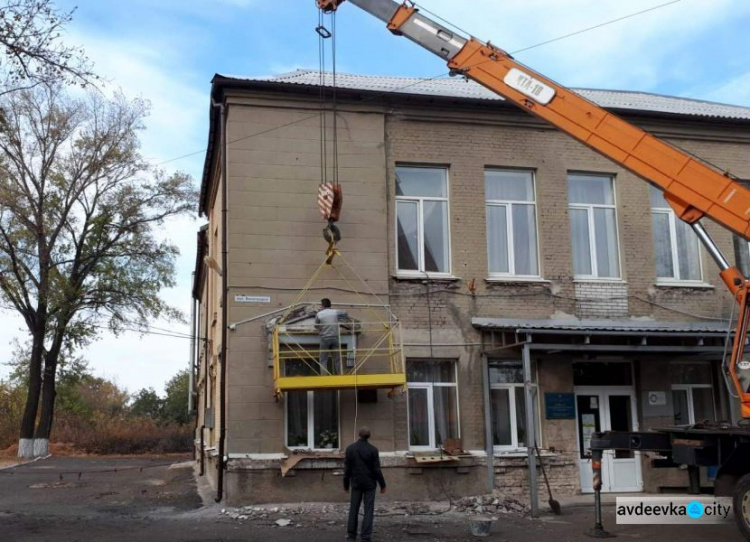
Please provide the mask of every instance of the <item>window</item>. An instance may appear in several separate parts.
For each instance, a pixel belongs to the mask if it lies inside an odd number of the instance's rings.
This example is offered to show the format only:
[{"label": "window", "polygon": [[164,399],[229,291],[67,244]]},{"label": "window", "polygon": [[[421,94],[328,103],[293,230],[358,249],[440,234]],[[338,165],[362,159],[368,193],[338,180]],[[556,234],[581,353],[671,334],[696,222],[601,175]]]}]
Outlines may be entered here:
[{"label": "window", "polygon": [[669,369],[672,386],[672,397],[675,425],[681,425],[694,424],[705,420],[716,421],[716,415],[713,392],[712,366],[708,363],[672,363]]},{"label": "window", "polygon": [[485,170],[485,179],[488,253],[489,272],[490,276],[539,276],[535,196],[533,173],[529,171],[513,170]]},{"label": "window", "polygon": [[750,242],[736,234],[733,237],[734,249],[735,251],[736,265],[745,276],[750,275]]},{"label": "window", "polygon": [[492,417],[493,445],[496,450],[506,450],[523,448],[527,445],[526,438],[526,410],[524,392],[523,368],[521,362],[503,362],[489,365],[490,387],[490,398]]},{"label": "window", "polygon": [[[742,274],[746,276],[750,275],[750,242],[738,235],[733,235],[736,262],[736,266],[741,270]],[[750,180],[744,179],[736,179],[737,182],[744,187],[750,189]]]},{"label": "window", "polygon": [[450,273],[450,258],[448,212],[448,181],[446,168],[411,167],[396,167],[397,264],[397,271],[404,273]]},{"label": "window", "polygon": [[578,278],[620,278],[620,272],[618,238],[616,220],[616,211],[612,176],[572,174],[568,176],[569,194],[569,208],[571,224],[574,275]]},{"label": "window", "polygon": [[[309,449],[322,450],[339,448],[339,401],[338,392],[334,390],[318,390],[314,391],[290,391],[286,393],[286,444],[289,449]],[[300,360],[287,360],[284,373],[288,376],[310,376],[315,374],[308,365],[302,362],[293,363]]]},{"label": "window", "polygon": [[423,360],[408,360],[407,366],[408,413],[409,445],[411,450],[425,450],[436,449],[448,438],[456,438],[460,437],[458,418],[458,403],[455,362],[448,360],[427,361]]},{"label": "window", "polygon": [[655,252],[657,281],[702,281],[699,240],[688,224],[679,219],[663,197],[663,192],[654,186],[650,186],[650,194]]}]

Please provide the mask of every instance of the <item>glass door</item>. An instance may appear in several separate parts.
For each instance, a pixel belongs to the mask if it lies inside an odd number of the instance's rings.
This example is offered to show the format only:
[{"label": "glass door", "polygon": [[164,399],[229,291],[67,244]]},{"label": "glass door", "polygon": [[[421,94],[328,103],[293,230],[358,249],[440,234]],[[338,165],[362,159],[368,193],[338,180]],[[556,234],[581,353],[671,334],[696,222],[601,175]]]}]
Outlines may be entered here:
[{"label": "glass door", "polygon": [[[625,388],[615,387],[576,387],[576,410],[578,449],[582,493],[593,492],[593,477],[591,461],[590,441],[593,433],[608,431],[634,431],[638,429],[636,414],[635,395],[632,387]],[[609,450],[604,452],[602,459],[602,492],[636,492],[642,490],[641,470],[639,453],[630,451],[619,451]]]}]

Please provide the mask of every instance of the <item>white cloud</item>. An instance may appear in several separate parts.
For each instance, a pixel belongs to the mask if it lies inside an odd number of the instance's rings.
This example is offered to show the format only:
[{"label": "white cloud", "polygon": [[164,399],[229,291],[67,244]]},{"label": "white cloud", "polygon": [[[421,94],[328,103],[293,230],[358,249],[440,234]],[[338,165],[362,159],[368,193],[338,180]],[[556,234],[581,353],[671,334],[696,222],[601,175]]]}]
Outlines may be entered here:
[{"label": "white cloud", "polygon": [[[151,103],[152,111],[146,122],[147,130],[141,134],[142,154],[156,164],[205,148],[206,142],[210,81],[204,81],[202,87],[191,82],[196,75],[183,68],[184,49],[177,44],[173,35],[167,43],[151,37],[142,41],[118,39],[112,36],[102,36],[78,30],[71,33],[70,42],[83,45],[95,65],[95,71],[111,83],[105,86],[105,92],[120,87],[128,97],[146,97]],[[149,385],[162,392],[164,382],[178,371],[188,366],[189,341],[182,338],[126,333],[117,338],[104,331],[100,340],[92,345],[83,353],[96,374],[114,379],[132,392]],[[168,221],[162,229],[163,235],[181,249],[177,264],[177,286],[162,293],[162,297],[189,317],[191,278],[195,255],[194,250],[198,221],[185,218]],[[23,321],[8,310],[0,313],[3,323],[0,327],[0,364],[10,358],[12,337],[25,335]],[[191,174],[199,184],[204,156],[202,152],[194,156],[164,165],[167,170],[182,170]],[[187,333],[189,326],[161,321],[156,326]],[[0,377],[7,375],[7,367],[0,366]],[[228,0],[233,4],[250,4],[239,0]]]},{"label": "white cloud", "polygon": [[[689,65],[696,52],[688,46],[698,35],[716,30],[718,26],[750,13],[750,3],[733,0],[714,0],[709,2],[684,0],[676,3],[518,54],[518,60],[567,86],[575,86],[646,90],[652,89],[664,78],[688,79],[695,76],[695,65]],[[473,0],[470,9],[456,9],[456,3],[449,0],[433,0],[427,3],[428,8],[482,39],[489,40],[509,53],[666,3],[652,0],[632,0],[628,3],[617,0],[526,0],[522,2],[506,0]]]},{"label": "white cloud", "polygon": [[704,93],[705,99],[722,103],[743,105],[750,106],[750,72],[746,72],[720,84],[712,88]]}]

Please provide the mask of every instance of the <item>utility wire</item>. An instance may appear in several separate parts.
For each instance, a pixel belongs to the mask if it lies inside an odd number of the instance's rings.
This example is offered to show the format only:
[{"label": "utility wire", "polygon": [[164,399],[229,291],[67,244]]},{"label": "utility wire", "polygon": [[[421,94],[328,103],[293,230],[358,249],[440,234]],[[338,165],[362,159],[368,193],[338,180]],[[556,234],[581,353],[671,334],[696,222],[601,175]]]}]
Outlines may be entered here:
[{"label": "utility wire", "polygon": [[[154,326],[144,326],[144,328],[138,329],[139,328],[124,327],[120,329],[122,331],[140,333],[146,335],[155,335],[162,336],[185,339],[194,339],[204,341],[208,339],[199,336],[195,336],[190,334],[177,331],[167,330],[163,328],[159,328]],[[109,326],[98,324],[89,324],[93,327],[101,329],[112,330]],[[14,307],[4,306],[0,305],[0,309],[2,309],[17,312],[17,311]]]},{"label": "utility wire", "polygon": [[[511,54],[516,54],[593,30],[639,15],[677,3],[683,0],[672,0],[672,1],[662,4],[608,21],[562,36],[555,38],[527,47],[512,52]],[[389,91],[385,91],[377,93],[369,98],[363,100],[358,103],[366,103],[387,95],[396,93],[410,87],[450,75],[450,72],[445,72],[440,74],[398,87]],[[253,134],[233,140],[227,142],[228,145],[268,133],[272,131],[280,129],[310,120],[315,118],[319,115],[316,114]],[[464,30],[449,21],[430,11],[419,4],[415,4],[423,11],[430,14],[441,21],[450,26],[469,36],[472,34]],[[154,165],[158,167],[179,160],[207,152],[207,149],[203,149],[160,162]]]},{"label": "utility wire", "polygon": [[[444,72],[428,78],[423,78],[418,80],[387,91],[379,92],[356,103],[363,104],[368,103],[385,96],[397,93],[407,88],[432,81],[436,79],[450,75],[450,72]],[[230,145],[272,132],[278,130],[317,118],[320,113],[316,113],[297,120],[241,137],[227,142]],[[207,150],[203,149],[179,157],[155,164],[157,167],[173,161],[203,153]]]},{"label": "utility wire", "polygon": [[632,17],[662,8],[683,1],[681,0],[672,0],[672,1],[627,15],[590,27],[568,34],[542,42],[537,44],[513,51],[511,54],[516,54],[558,41],[596,29],[618,22],[628,19]]},{"label": "utility wire", "polygon": [[[669,306],[648,299],[635,294],[629,294],[604,298],[597,297],[593,298],[566,296],[552,293],[547,288],[525,293],[497,293],[475,294],[460,291],[447,287],[439,290],[432,290],[431,294],[445,293],[453,295],[483,299],[496,299],[547,296],[572,302],[596,302],[634,299],[653,306],[675,313],[699,319],[723,322],[728,320],[724,318],[697,314]],[[192,334],[179,332],[159,333],[149,330],[158,329],[148,325],[146,332],[140,329],[124,328],[122,330],[146,334],[161,335],[190,339],[194,338]],[[390,293],[367,293],[361,294],[366,296],[401,297],[424,297],[424,292],[392,292]],[[232,286],[232,288],[255,289],[278,291],[292,291],[299,292],[300,288],[290,288],[255,285]],[[307,290],[327,290],[340,291],[348,293],[361,293],[354,290],[340,287],[314,287]],[[0,309],[17,310],[14,308],[0,305]],[[96,325],[93,327],[99,327],[105,329],[111,329],[107,326]],[[199,340],[208,340],[201,337],[194,337]]]}]

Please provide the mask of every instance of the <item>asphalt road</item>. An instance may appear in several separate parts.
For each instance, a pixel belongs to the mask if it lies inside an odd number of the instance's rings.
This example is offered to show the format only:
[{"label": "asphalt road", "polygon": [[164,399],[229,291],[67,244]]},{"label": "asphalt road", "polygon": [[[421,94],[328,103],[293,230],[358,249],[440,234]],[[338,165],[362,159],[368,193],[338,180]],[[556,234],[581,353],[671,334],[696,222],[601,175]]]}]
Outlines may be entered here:
[{"label": "asphalt road", "polygon": [[[310,504],[299,506],[264,506],[262,511],[243,516],[242,512],[213,502],[201,479],[194,475],[193,463],[186,458],[61,458],[47,459],[0,471],[0,542],[147,541],[171,542],[248,541],[320,542],[344,539],[345,507],[340,505]],[[389,512],[390,503],[378,504],[374,539],[378,541],[440,541],[451,542],[478,540],[469,534],[466,516],[454,511],[438,515],[407,515]],[[544,515],[539,521],[507,514],[493,524],[490,541],[550,540],[556,542],[586,540],[582,533],[593,524],[591,506],[567,505],[563,502],[563,516]],[[605,506],[604,526],[624,540],[702,542],[707,540],[742,541],[734,525],[708,526],[619,526],[614,524],[613,506]],[[290,519],[290,524],[281,528],[275,524],[278,519]]]}]

